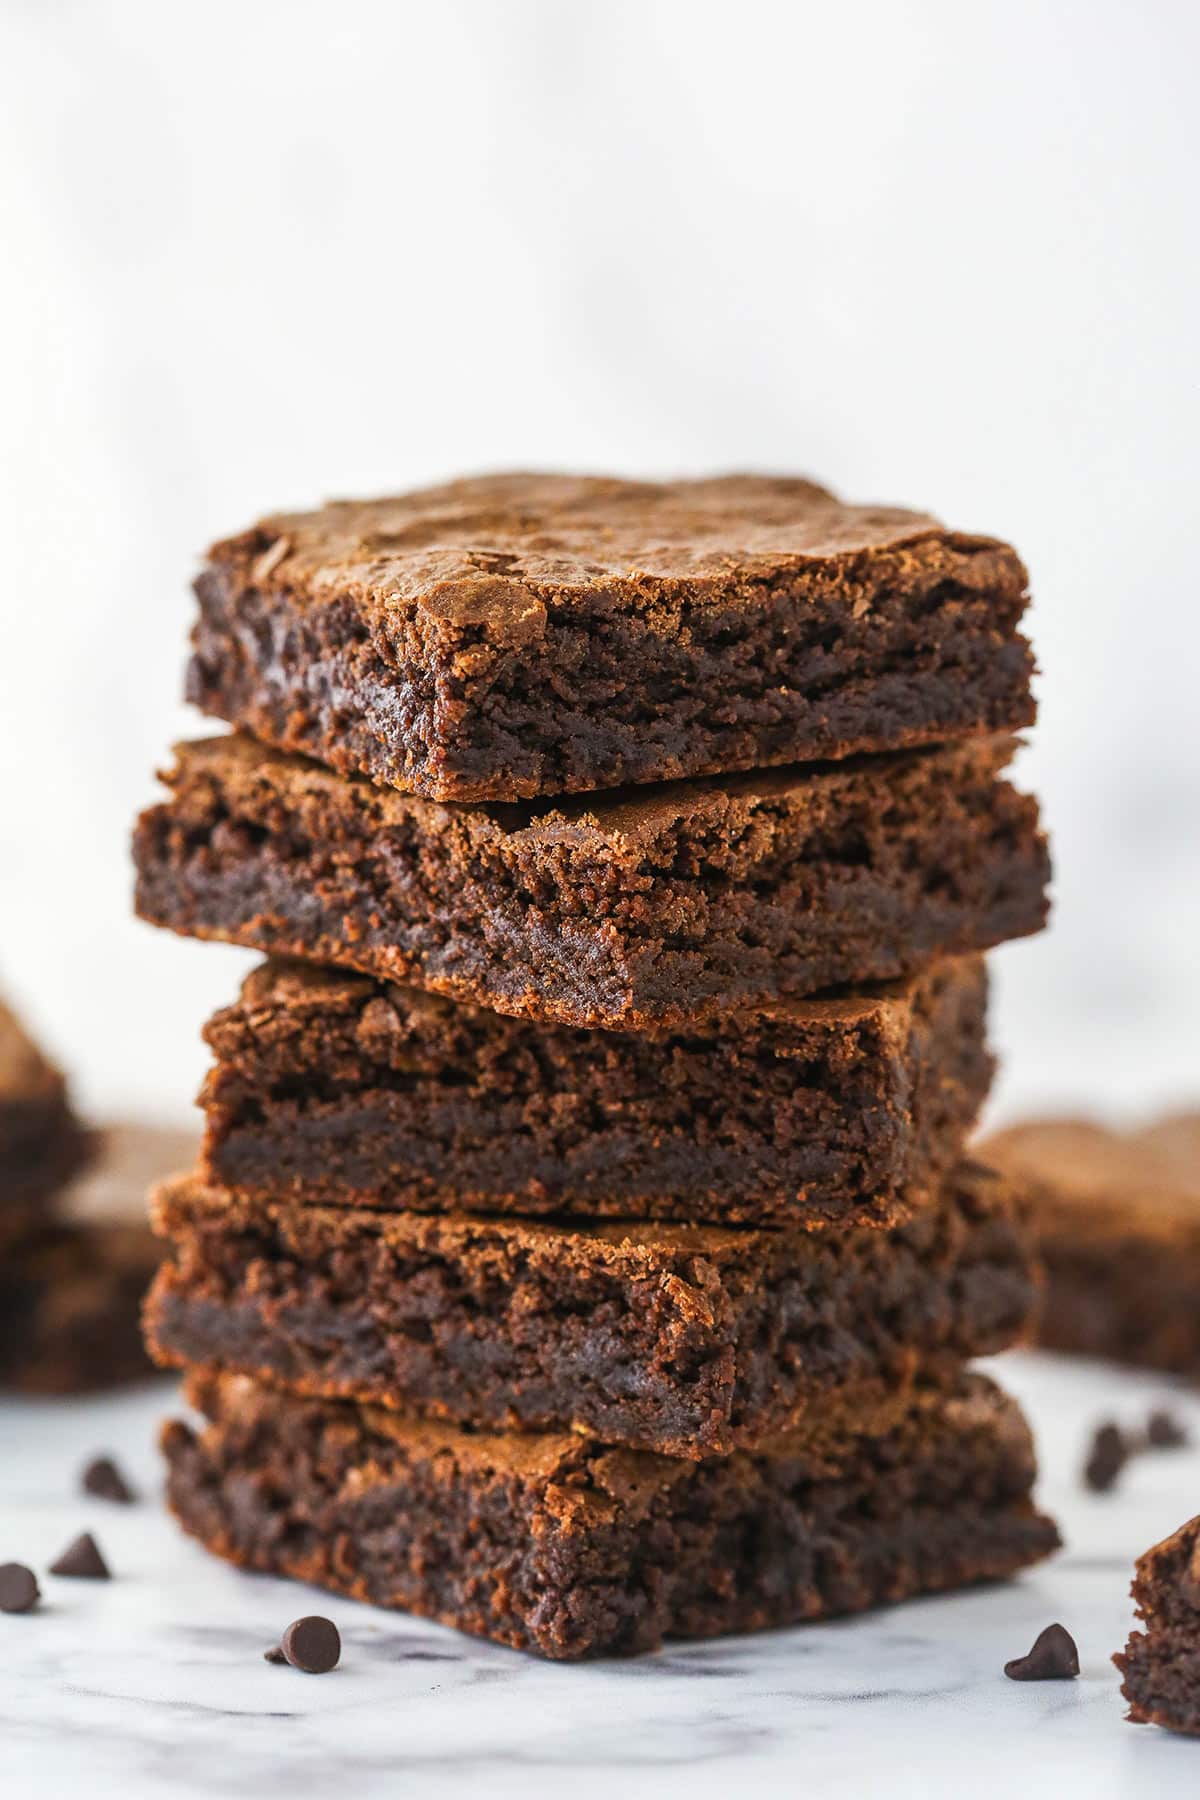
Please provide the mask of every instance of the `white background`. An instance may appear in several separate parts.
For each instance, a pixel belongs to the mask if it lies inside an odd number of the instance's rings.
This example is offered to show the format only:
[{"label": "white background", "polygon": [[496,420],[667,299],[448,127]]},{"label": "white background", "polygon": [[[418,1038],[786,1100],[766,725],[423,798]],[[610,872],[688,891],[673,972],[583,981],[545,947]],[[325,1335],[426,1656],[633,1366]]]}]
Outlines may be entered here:
[{"label": "white background", "polygon": [[1022,773],[1042,790],[1057,852],[1057,925],[1047,937],[1000,953],[997,1036],[1009,1059],[999,1109],[1064,1100],[1124,1112],[1187,1094],[1196,1071],[1200,629],[1196,587],[1199,8],[1187,0],[837,0],[837,4],[623,0],[438,0],[438,4],[279,0],[7,0],[0,8],[0,520],[0,976],[73,1069],[90,1105],[182,1113],[204,1066],[197,1028],[250,958],[157,935],[129,918],[127,829],[172,738],[202,728],[178,705],[194,561],[208,540],[270,509],[511,464],[659,473],[750,466],[813,473],[853,497],[907,502],[1015,541],[1033,569],[1043,717]]}]

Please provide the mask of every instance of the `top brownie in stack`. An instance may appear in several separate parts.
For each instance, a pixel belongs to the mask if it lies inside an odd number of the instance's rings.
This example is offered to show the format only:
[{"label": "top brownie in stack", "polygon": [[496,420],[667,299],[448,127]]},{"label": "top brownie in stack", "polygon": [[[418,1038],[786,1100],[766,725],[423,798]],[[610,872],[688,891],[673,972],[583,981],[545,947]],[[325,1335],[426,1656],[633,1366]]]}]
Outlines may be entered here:
[{"label": "top brownie in stack", "polygon": [[196,586],[201,607],[188,683],[189,699],[268,744],[309,755],[340,771],[437,800],[512,800],[874,752],[1023,727],[1033,719],[1030,648],[1017,630],[1026,599],[1026,570],[1007,544],[947,530],[930,517],[894,508],[847,505],[808,480],[741,476],[664,484],[515,473],[461,481],[392,499],[333,503],[313,512],[277,515],[214,547]]}]

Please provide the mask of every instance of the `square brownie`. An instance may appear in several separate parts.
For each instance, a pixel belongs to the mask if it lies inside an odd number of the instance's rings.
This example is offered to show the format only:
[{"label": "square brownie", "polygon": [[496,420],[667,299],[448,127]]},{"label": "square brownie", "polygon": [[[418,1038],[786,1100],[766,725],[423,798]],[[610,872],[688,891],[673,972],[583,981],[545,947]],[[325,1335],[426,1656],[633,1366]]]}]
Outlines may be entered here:
[{"label": "square brownie", "polygon": [[0,1248],[45,1223],[66,1184],[87,1162],[94,1146],[73,1112],[64,1075],[40,1050],[15,1014],[0,1001]]},{"label": "square brownie", "polygon": [[358,1401],[453,1419],[470,1427],[584,1431],[608,1441],[689,1459],[758,1445],[850,1393],[876,1398],[914,1379],[1007,1347],[1030,1326],[1038,1287],[1031,1252],[1007,1186],[982,1168],[962,1164],[939,1197],[896,1228],[754,1230],[634,1223],[570,1227],[527,1221],[311,1207],[238,1198],[186,1176],[164,1184],[153,1200],[156,1226],[173,1246],[146,1304],[146,1332],[151,1351],[165,1364],[239,1373],[303,1394]]},{"label": "square brownie", "polygon": [[208,1119],[202,1168],[212,1184],[307,1204],[587,1217],[673,1218],[725,1223],[892,1223],[932,1188],[957,1157],[990,1083],[992,1061],[985,1047],[986,974],[982,957],[943,960],[905,982],[826,999],[781,1002],[762,1011],[728,1014],[691,1031],[603,1032],[531,1021],[319,965],[276,961],[249,974],[237,1001],[211,1018],[204,1034],[217,1059],[200,1095]]},{"label": "square brownie", "polygon": [[292,1577],[558,1660],[655,1650],[665,1638],[700,1638],[794,1624],[1004,1577],[1047,1556],[1059,1544],[1055,1526],[1032,1505],[1035,1454],[1018,1406],[981,1375],[964,1375],[950,1388],[897,1396],[873,1413],[830,1409],[767,1451],[693,1462],[609,1447],[580,1434],[480,1434],[374,1409],[278,1394],[236,1377],[192,1377],[187,1393],[209,1422],[198,1430],[176,1421],[164,1429],[169,1504],[185,1529],[213,1552],[244,1568]]},{"label": "square brownie", "polygon": [[761,772],[575,801],[521,806],[446,806],[339,776],[236,735],[179,746],[167,801],[144,813],[136,828],[137,908],[142,918],[197,937],[222,939],[280,955],[342,965],[511,1013],[582,1026],[645,1028],[910,973],[939,955],[973,951],[1041,929],[1047,910],[1048,859],[1034,804],[1001,778],[1013,743],[998,739],[798,770]]},{"label": "square brownie", "polygon": [[930,517],[894,508],[847,505],[808,480],[744,476],[660,483],[513,473],[464,480],[402,496],[273,516],[212,548],[195,588],[200,603],[186,693],[199,707],[280,748],[307,754],[338,770],[439,800],[509,800],[886,750],[1032,723],[1031,654],[1017,628],[1026,602],[1027,572],[1007,544],[948,530]]},{"label": "square brownie", "polygon": [[1138,1558],[1131,1591],[1144,1629],[1132,1631],[1124,1652],[1112,1657],[1123,1678],[1121,1692],[1131,1707],[1127,1716],[1131,1722],[1155,1724],[1181,1734],[1200,1737],[1200,1517],[1195,1517]]},{"label": "square brownie", "polygon": [[979,1154],[1029,1191],[1030,1219],[1046,1269],[1047,1292],[1038,1339],[1047,1348],[1192,1376],[1200,1376],[1200,1152],[1189,1160],[1188,1141],[1199,1151],[1194,1117],[1179,1116],[1130,1133],[1118,1133],[1088,1121],[1064,1119],[1035,1120],[992,1135],[979,1145]]}]

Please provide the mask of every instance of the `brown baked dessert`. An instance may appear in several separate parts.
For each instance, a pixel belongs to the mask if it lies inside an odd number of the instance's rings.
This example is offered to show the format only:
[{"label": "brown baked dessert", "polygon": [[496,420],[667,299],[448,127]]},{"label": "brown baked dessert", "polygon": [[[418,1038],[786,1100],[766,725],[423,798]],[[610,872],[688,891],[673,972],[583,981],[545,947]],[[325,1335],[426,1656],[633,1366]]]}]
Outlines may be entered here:
[{"label": "brown baked dessert", "polygon": [[894,979],[943,954],[976,950],[1041,928],[1049,863],[1035,805],[1000,777],[1013,745],[994,739],[880,759],[738,776],[552,805],[464,807],[411,798],[262,748],[246,737],[227,737],[180,746],[168,801],[144,813],[135,835],[138,912],[149,922],[282,955],[347,966],[511,1013],[583,1026],[678,1024],[842,985]]},{"label": "brown baked dessert", "polygon": [[88,1173],[68,1190],[58,1212],[0,1255],[0,1388],[44,1395],[95,1392],[150,1375],[154,1370],[141,1341],[140,1312],[146,1290],[162,1256],[162,1247],[150,1228],[146,1212],[147,1188],[196,1147],[193,1133],[133,1124],[116,1124],[97,1135],[101,1150]]},{"label": "brown baked dessert", "polygon": [[1185,1118],[1122,1135],[1090,1122],[1060,1119],[1026,1123],[993,1135],[979,1145],[979,1154],[1029,1189],[1032,1228],[1046,1266],[1047,1292],[1039,1329],[1040,1341],[1049,1348],[1189,1375],[1200,1374],[1200,1159],[1190,1165],[1182,1147],[1188,1131]]},{"label": "brown baked dessert", "polygon": [[440,799],[507,800],[884,750],[1031,723],[1030,650],[1017,629],[1026,601],[1026,572],[1014,551],[996,540],[949,531],[929,517],[893,508],[847,505],[807,480],[744,476],[662,483],[512,473],[487,476],[375,502],[336,502],[313,512],[276,515],[213,547],[196,587],[199,605],[187,698],[267,742],[400,789]]},{"label": "brown baked dessert", "polygon": [[61,1071],[43,1055],[14,1013],[0,1001],[0,1249],[45,1222],[63,1187],[88,1160],[92,1147],[71,1106],[66,1081]]},{"label": "brown baked dessert", "polygon": [[211,1018],[204,1034],[217,1059],[201,1094],[207,1120],[203,1171],[214,1185],[309,1204],[589,1217],[673,1218],[725,1223],[894,1223],[934,1187],[957,1156],[987,1091],[993,1064],[985,1046],[986,976],[981,958],[943,960],[905,983],[826,999],[782,1002],[761,1012],[729,1014],[693,1031],[603,1032],[527,1021],[347,972],[296,962],[267,963],[246,977],[238,1001]]},{"label": "brown baked dessert", "polygon": [[1124,1677],[1121,1690],[1129,1705],[1130,1722],[1160,1725],[1179,1734],[1200,1735],[1200,1520],[1198,1516],[1142,1555],[1137,1562],[1131,1591],[1144,1629],[1132,1632],[1124,1651],[1112,1659]]}]

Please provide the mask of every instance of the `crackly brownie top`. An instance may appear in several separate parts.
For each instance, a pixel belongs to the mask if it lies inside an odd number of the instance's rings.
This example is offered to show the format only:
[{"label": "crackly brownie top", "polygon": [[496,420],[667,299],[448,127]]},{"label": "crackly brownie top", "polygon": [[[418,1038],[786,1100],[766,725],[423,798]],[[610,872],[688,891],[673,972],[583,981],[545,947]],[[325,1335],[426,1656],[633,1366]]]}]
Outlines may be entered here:
[{"label": "crackly brownie top", "polygon": [[900,508],[847,504],[811,480],[745,475],[665,482],[512,472],[465,479],[403,495],[366,501],[333,501],[314,511],[276,514],[211,548],[209,559],[243,585],[287,591],[294,602],[352,595],[361,603],[411,605],[452,624],[495,623],[518,627],[527,610],[533,626],[547,598],[561,604],[599,589],[647,598],[666,584],[685,582],[694,598],[709,589],[753,603],[761,583],[855,564],[863,605],[869,604],[870,564],[879,558],[888,587],[923,581],[948,559],[971,585],[1021,596],[1027,577],[1016,552],[996,539],[949,532],[932,517]]},{"label": "crackly brownie top", "polygon": [[1030,1121],[995,1134],[978,1145],[979,1155],[1003,1170],[1016,1173],[1029,1183],[1038,1223],[1047,1229],[1078,1233],[1081,1241],[1098,1233],[1179,1241],[1200,1247],[1200,1157],[1189,1163],[1179,1151],[1189,1128],[1186,1121],[1163,1122],[1126,1135],[1087,1120],[1062,1118]]}]

